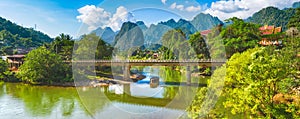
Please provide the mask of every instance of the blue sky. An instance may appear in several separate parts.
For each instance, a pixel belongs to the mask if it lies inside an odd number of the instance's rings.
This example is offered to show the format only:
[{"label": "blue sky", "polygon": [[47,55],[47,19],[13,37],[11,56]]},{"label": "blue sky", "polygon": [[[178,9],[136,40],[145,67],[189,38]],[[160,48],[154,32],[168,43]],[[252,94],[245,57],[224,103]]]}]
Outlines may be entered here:
[{"label": "blue sky", "polygon": [[33,27],[37,23],[37,30],[41,31],[53,37],[54,37],[61,33],[71,34],[75,38],[82,34],[87,33],[99,27],[111,27],[115,30],[118,30],[123,22],[128,21],[136,21],[143,20],[148,25],[173,18],[176,19],[183,18],[189,20],[201,12],[210,14],[214,16],[218,16],[221,20],[235,16],[242,18],[246,18],[261,9],[268,6],[273,6],[281,8],[290,7],[292,3],[300,0],[225,0],[169,0],[94,0],[0,0],[0,16],[25,27]]}]

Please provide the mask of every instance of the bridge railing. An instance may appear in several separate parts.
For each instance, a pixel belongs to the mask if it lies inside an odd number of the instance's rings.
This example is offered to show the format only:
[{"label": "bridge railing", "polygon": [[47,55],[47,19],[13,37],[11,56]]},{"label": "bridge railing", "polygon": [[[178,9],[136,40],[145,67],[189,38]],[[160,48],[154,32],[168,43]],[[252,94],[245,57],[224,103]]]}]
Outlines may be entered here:
[{"label": "bridge railing", "polygon": [[198,59],[186,60],[182,59],[184,60],[79,60],[65,61],[63,62],[69,63],[73,62],[74,63],[151,63],[149,62],[154,63],[167,63],[165,62],[172,63],[195,63],[199,62],[199,63],[203,62],[210,63],[215,63],[213,62],[221,63],[223,62],[224,63],[228,60],[224,59]]}]

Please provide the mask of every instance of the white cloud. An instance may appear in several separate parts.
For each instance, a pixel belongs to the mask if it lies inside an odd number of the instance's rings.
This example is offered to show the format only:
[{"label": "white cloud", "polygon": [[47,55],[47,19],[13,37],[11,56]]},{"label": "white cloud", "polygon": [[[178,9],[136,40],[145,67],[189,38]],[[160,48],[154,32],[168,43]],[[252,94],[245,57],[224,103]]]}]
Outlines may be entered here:
[{"label": "white cloud", "polygon": [[116,12],[109,21],[110,23],[107,25],[110,26],[114,31],[115,29],[115,31],[120,29],[123,23],[129,21],[135,21],[133,14],[129,12],[128,11],[125,7],[121,6],[119,8],[118,7]]},{"label": "white cloud", "polygon": [[226,13],[230,13],[240,11],[246,10],[248,9],[243,7],[239,5],[238,6],[238,2],[232,1],[219,1],[215,3],[214,2],[212,3],[211,8],[212,10],[216,10]]},{"label": "white cloud", "polygon": [[201,10],[201,7],[199,6],[190,6],[186,8],[186,11],[191,12],[196,12]]},{"label": "white cloud", "polygon": [[128,11],[125,7],[122,6],[118,7],[115,14],[111,15],[111,13],[104,10],[103,8],[97,7],[94,5],[87,5],[79,9],[78,10],[78,11],[80,14],[77,18],[79,21],[87,25],[88,25],[88,30],[90,31],[94,30],[99,27],[110,27],[115,31],[120,29],[121,25],[125,22],[129,21],[133,21],[133,14],[129,12]]},{"label": "white cloud", "polygon": [[293,3],[300,0],[297,0],[254,0],[231,0],[227,1],[221,1],[213,2],[210,7],[204,12],[207,13],[208,13],[214,16],[216,16],[223,20],[230,18],[235,16],[240,18],[245,19],[249,17],[260,10],[269,6],[272,6],[277,7],[281,9],[292,6]]},{"label": "white cloud", "polygon": [[167,0],[162,0],[160,1],[164,4],[166,4]]},{"label": "white cloud", "polygon": [[77,18],[79,21],[84,23],[88,25],[89,26],[89,30],[93,30],[100,26],[103,26],[107,24],[110,18],[110,13],[105,11],[104,9],[97,7],[93,5],[87,5],[83,7],[79,9],[78,8],[78,12],[82,15],[77,16]]},{"label": "white cloud", "polygon": [[183,5],[177,4],[176,2],[172,4],[171,3],[170,9],[176,9],[182,11],[192,12],[196,12],[201,10],[201,7],[199,6],[190,6],[186,7]]}]

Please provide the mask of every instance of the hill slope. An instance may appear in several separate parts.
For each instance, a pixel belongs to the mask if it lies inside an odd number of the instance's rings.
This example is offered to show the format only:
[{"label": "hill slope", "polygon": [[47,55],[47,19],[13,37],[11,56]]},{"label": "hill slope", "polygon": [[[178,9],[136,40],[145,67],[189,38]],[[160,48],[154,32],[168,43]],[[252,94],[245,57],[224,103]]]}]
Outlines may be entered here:
[{"label": "hill slope", "polygon": [[14,23],[1,17],[0,18],[0,55],[11,54],[13,49],[21,48],[25,48],[36,47],[43,45],[44,43],[48,43],[54,40],[47,35],[39,31],[37,31],[32,28],[25,28]]},{"label": "hill slope", "polygon": [[102,38],[102,40],[103,40],[108,43],[111,44],[113,44],[116,34],[110,27],[107,27],[103,29],[100,27],[99,28],[91,32],[94,33],[98,36]]},{"label": "hill slope", "polygon": [[126,51],[130,49],[131,48],[135,47],[139,47],[143,45],[144,43],[144,37],[143,33],[141,29],[137,24],[130,22],[124,22],[122,26],[120,31],[119,32],[116,36],[114,42],[114,47],[121,51]]},{"label": "hill slope", "polygon": [[263,25],[275,25],[277,27],[281,26],[284,31],[287,30],[287,24],[290,18],[295,14],[295,10],[294,8],[290,8],[282,10],[279,9],[275,7],[268,7],[266,8],[265,8],[256,13],[251,17],[246,20],[247,21]]}]

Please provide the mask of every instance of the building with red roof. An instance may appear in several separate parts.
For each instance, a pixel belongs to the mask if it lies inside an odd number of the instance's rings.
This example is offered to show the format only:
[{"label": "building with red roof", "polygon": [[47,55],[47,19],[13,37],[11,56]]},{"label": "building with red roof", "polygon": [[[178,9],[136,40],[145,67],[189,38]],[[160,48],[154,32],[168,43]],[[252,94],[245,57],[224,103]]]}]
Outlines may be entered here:
[{"label": "building with red roof", "polygon": [[262,40],[258,43],[264,46],[273,45],[281,45],[282,41],[280,41],[278,40],[282,37],[280,35],[276,35],[282,32],[282,28],[280,27],[270,26],[266,25],[264,26],[263,26],[259,28],[262,38]]},{"label": "building with red roof", "polygon": [[200,34],[203,36],[208,36],[209,33],[211,33],[211,30],[203,30],[205,31],[201,31]]}]

